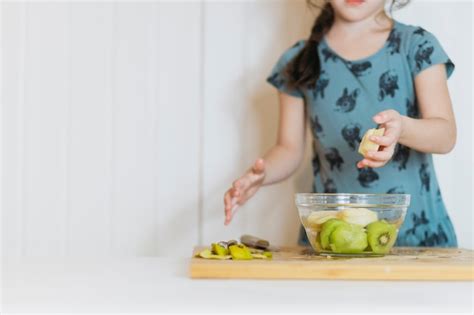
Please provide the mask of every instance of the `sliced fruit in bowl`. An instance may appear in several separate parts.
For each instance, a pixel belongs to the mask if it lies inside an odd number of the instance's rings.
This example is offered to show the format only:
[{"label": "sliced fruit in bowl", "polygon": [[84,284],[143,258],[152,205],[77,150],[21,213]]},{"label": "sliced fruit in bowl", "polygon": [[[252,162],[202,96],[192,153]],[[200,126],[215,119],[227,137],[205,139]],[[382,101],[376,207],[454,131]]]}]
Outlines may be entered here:
[{"label": "sliced fruit in bowl", "polygon": [[311,245],[317,253],[329,255],[335,254],[345,256],[378,256],[388,254],[395,243],[398,235],[398,230],[403,223],[410,200],[410,196],[402,194],[296,194],[296,202],[301,220]]},{"label": "sliced fruit in bowl", "polygon": [[360,225],[352,224],[346,225],[340,225],[331,233],[330,238],[330,245],[331,250],[335,253],[349,254],[354,253],[362,253],[367,247],[367,236],[364,229]]},{"label": "sliced fruit in bowl", "polygon": [[318,229],[326,222],[331,219],[337,218],[337,215],[338,211],[322,211],[320,212],[314,212],[310,214],[307,218],[307,221],[309,225],[316,229]]},{"label": "sliced fruit in bowl", "polygon": [[396,240],[398,232],[396,226],[388,223],[384,220],[380,220],[372,223],[367,226],[367,235],[368,243],[371,249],[375,253],[384,254],[388,253],[393,246]]},{"label": "sliced fruit in bowl", "polygon": [[362,226],[366,226],[369,224],[378,220],[378,216],[376,212],[365,208],[347,208],[337,212],[337,217],[344,221],[348,223],[355,224]]}]

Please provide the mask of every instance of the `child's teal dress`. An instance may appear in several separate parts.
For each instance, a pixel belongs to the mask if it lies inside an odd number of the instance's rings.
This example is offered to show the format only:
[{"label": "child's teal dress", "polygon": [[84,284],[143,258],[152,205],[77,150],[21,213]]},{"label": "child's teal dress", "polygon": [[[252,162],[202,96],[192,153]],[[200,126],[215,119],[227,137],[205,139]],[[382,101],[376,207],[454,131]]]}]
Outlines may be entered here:
[{"label": "child's teal dress", "polygon": [[[362,136],[365,131],[376,126],[372,119],[375,114],[387,109],[394,109],[404,116],[418,117],[418,110],[414,87],[414,77],[425,69],[436,64],[445,64],[448,78],[454,70],[453,64],[435,37],[421,27],[415,27],[396,22],[383,48],[369,57],[354,61],[348,61],[336,54],[323,39],[319,45],[319,56],[321,63],[321,74],[314,88],[302,90],[289,89],[283,71],[288,62],[304,47],[304,41],[299,41],[284,53],[274,68],[267,80],[280,91],[298,97],[304,98],[311,121],[311,127],[315,140],[315,155],[313,161],[314,177],[313,192],[366,193],[404,193],[411,194],[411,203],[404,223],[400,230],[397,244],[408,246],[429,246],[452,247],[457,246],[456,236],[441,196],[431,154],[422,153],[407,147],[399,145],[391,161],[385,167],[373,169],[358,169],[355,164],[362,158],[357,151]],[[308,242],[303,231],[300,237],[300,243]]]}]

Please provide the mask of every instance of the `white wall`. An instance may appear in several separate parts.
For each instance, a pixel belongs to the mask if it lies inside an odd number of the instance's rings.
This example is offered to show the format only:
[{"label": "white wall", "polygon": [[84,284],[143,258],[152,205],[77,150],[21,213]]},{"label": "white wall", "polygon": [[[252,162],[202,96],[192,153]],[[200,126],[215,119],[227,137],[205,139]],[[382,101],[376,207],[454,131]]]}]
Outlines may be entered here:
[{"label": "white wall", "polygon": [[[305,8],[304,0],[260,1],[110,3],[1,3],[2,39],[2,229],[4,253],[10,255],[158,255],[171,254],[188,255],[194,244],[236,237],[243,233],[255,233],[278,243],[289,244],[296,242],[298,219],[292,200],[294,192],[310,190],[311,174],[308,152],[305,162],[294,179],[265,189],[240,212],[230,227],[223,227],[222,196],[227,187],[252,161],[269,147],[275,139],[278,116],[275,91],[263,81],[271,67],[283,50],[308,33],[313,17]],[[464,196],[472,194],[472,153],[471,134],[472,97],[467,92],[472,86],[472,15],[469,3],[450,2],[415,2],[395,15],[402,21],[422,25],[437,35],[458,67],[449,83],[458,121],[459,136],[457,148],[450,155],[435,157],[439,179],[462,246],[472,247],[472,201]]]},{"label": "white wall", "polygon": [[455,149],[448,155],[435,155],[434,159],[441,191],[456,230],[460,246],[473,248],[473,203],[470,197],[474,192],[472,179],[473,175],[472,168],[473,164],[472,141],[473,134],[472,123],[472,115],[473,99],[469,92],[473,89],[473,54],[472,45],[473,39],[472,8],[473,4],[465,1],[414,1],[409,6],[395,13],[395,17],[405,23],[422,25],[426,29],[435,34],[457,67],[448,82],[457,122],[457,143]]}]

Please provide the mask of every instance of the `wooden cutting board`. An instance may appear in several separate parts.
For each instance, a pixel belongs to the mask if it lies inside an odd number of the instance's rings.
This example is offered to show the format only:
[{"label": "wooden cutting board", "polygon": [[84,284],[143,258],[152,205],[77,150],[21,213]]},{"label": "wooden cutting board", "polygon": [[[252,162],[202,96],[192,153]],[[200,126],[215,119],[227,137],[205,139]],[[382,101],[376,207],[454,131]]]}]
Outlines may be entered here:
[{"label": "wooden cutting board", "polygon": [[190,278],[250,279],[338,279],[363,280],[474,280],[474,254],[473,250],[436,248],[394,248],[391,255],[383,257],[349,258],[316,256],[309,248],[297,247],[280,247],[279,251],[273,252],[273,260],[256,260],[244,261],[222,260],[210,260],[193,257],[204,248],[200,247],[194,250],[190,263]]}]

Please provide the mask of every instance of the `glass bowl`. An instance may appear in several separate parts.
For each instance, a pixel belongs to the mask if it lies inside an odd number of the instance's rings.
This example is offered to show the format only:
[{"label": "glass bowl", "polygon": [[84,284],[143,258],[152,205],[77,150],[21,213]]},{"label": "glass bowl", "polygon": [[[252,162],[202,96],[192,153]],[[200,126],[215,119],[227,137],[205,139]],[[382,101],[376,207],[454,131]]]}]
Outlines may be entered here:
[{"label": "glass bowl", "polygon": [[381,256],[388,254],[396,241],[400,227],[403,223],[410,200],[410,195],[406,194],[353,194],[297,193],[295,197],[295,202],[298,209],[300,219],[312,247],[317,254],[335,256]]}]

